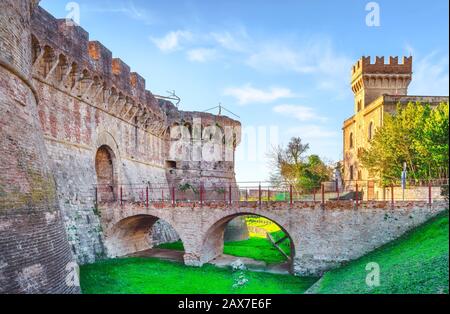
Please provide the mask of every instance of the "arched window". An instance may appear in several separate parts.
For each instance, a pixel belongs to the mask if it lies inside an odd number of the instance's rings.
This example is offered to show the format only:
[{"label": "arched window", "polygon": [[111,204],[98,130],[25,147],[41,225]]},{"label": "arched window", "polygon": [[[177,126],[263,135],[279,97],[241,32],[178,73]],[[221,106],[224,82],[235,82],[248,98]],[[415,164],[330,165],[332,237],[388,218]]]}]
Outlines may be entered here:
[{"label": "arched window", "polygon": [[373,130],[374,132],[373,127],[373,122],[371,121],[368,128],[368,137],[369,141],[373,139],[373,134],[374,136]]},{"label": "arched window", "polygon": [[349,138],[349,145],[350,149],[354,147],[354,145],[353,132],[351,132]]},{"label": "arched window", "polygon": [[109,146],[103,145],[97,151],[95,158],[95,166],[97,178],[97,196],[99,197],[99,201],[104,202],[110,202],[115,201],[115,190],[117,182],[116,179],[116,170],[114,167],[115,160],[115,156],[113,152]]},{"label": "arched window", "polygon": [[350,180],[354,180],[354,167],[355,166],[351,165],[349,170]]},{"label": "arched window", "polygon": [[358,100],[357,105],[357,111],[359,112],[362,108],[361,109],[362,105],[362,101],[360,100]]}]

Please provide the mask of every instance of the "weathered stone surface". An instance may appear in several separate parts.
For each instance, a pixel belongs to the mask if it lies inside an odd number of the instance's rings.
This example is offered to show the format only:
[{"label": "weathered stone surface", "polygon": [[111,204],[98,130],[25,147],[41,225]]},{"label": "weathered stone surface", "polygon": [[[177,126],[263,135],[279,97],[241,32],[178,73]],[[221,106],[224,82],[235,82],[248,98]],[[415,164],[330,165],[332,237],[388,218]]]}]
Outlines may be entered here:
[{"label": "weathered stone surface", "polygon": [[[162,198],[161,194],[169,195],[169,186],[177,187],[186,181],[210,183],[235,182],[233,160],[225,162],[195,162],[191,153],[174,168],[168,168],[166,161],[177,159],[170,155],[171,142],[170,130],[181,123],[192,124],[194,119],[201,118],[201,129],[211,125],[236,127],[236,139],[240,136],[239,129],[240,123],[224,116],[217,117],[211,114],[192,112],[181,112],[173,105],[165,101],[158,101],[145,87],[145,80],[138,74],[130,71],[130,67],[120,59],[112,57],[112,53],[99,42],[89,40],[89,34],[80,27],[55,18],[38,6],[32,19],[33,81],[39,101],[38,111],[49,159],[56,182],[58,198],[73,251],[79,263],[91,263],[105,254],[102,231],[96,211],[96,201],[113,201],[118,199],[121,187],[127,187],[139,184],[140,188],[132,189],[124,188],[124,200],[143,199],[145,192],[141,186],[149,186],[149,199]],[[158,223],[152,236],[155,243],[176,240],[176,236],[168,224]],[[160,190],[161,185],[167,187],[165,191]]]},{"label": "weathered stone surface", "polygon": [[246,224],[245,217],[237,217],[228,223],[227,227],[224,234],[224,240],[225,242],[234,241],[238,241],[247,240],[249,237],[249,231]]},{"label": "weathered stone surface", "polygon": [[152,246],[156,246],[163,243],[170,243],[178,241],[180,239],[178,234],[174,228],[169,224],[166,222],[162,220],[158,220],[153,226],[151,232],[151,236]]},{"label": "weathered stone surface", "polygon": [[185,264],[193,266],[200,266],[223,253],[224,232],[227,225],[231,220],[244,215],[258,215],[274,221],[289,235],[292,244],[291,253],[293,262],[292,266],[295,273],[303,275],[318,275],[347,261],[355,259],[400,236],[410,229],[419,225],[448,207],[447,202],[435,202],[431,207],[425,202],[398,202],[393,206],[387,202],[364,202],[356,209],[350,202],[330,202],[323,206],[319,203],[294,203],[292,208],[288,203],[273,202],[269,205],[263,202],[261,209],[250,204],[228,205],[210,207],[206,206],[202,207],[183,204],[179,206],[161,208],[139,204],[110,205],[101,209],[102,225],[109,254],[113,256],[123,256],[137,251],[151,248],[151,243],[146,238],[146,232],[158,219],[162,219],[171,225],[179,235],[185,249]]},{"label": "weathered stone surface", "polygon": [[5,0],[0,2],[0,184],[0,293],[75,293],[80,291],[78,286],[68,281],[74,260],[71,254],[57,200],[55,183],[51,170],[48,165],[48,157],[39,121],[36,95],[31,80],[31,41],[30,16],[33,2],[24,0],[16,1]]},{"label": "weathered stone surface", "polygon": [[[66,265],[73,261],[71,249],[78,263],[90,263],[106,255],[102,229],[96,203],[102,199],[117,200],[120,186],[149,185],[151,200],[160,197],[161,191],[152,187],[159,185],[178,185],[186,172],[199,183],[204,177],[206,182],[234,181],[234,169],[232,161],[223,166],[219,162],[201,163],[187,161],[174,171],[181,177],[174,177],[166,166],[171,142],[170,128],[184,119],[191,122],[197,115],[203,119],[202,126],[206,128],[210,124],[240,126],[238,122],[223,116],[216,119],[213,115],[198,113],[181,113],[170,103],[158,101],[145,87],[145,80],[121,60],[112,57],[112,53],[99,42],[89,40],[89,33],[65,19],[56,19],[37,5],[38,1],[8,1],[0,2],[0,100],[1,138],[0,155],[1,161],[0,202],[0,274],[2,292],[78,292],[78,287],[68,287],[65,282]],[[153,243],[176,240],[178,236],[167,223],[158,222],[152,235],[149,230],[141,227],[147,233],[141,243],[135,243],[135,250]],[[143,197],[142,190],[128,191],[125,199]],[[139,239],[139,235],[130,235],[131,239]]]},{"label": "weathered stone surface", "polygon": [[[392,208],[389,202],[364,203],[356,210],[351,202],[330,202],[323,207],[320,203],[295,202],[291,208],[287,203],[272,202],[261,207],[255,202],[236,202],[238,190],[227,192],[227,187],[235,186],[234,153],[240,141],[240,123],[223,115],[180,111],[170,102],[156,98],[145,86],[145,80],[99,42],[89,40],[89,33],[63,19],[56,19],[37,5],[37,0],[0,1],[0,293],[75,293],[81,290],[69,280],[73,273],[73,265],[94,262],[97,258],[120,256],[142,251],[162,242],[181,239],[185,248],[184,260],[187,265],[200,266],[222,253],[225,230],[230,221],[247,214],[260,215],[278,223],[291,237],[293,268],[298,274],[318,274],[345,261],[356,258],[398,236],[449,206],[435,201],[431,206],[421,202],[397,203]],[[198,205],[199,191],[178,191],[186,183],[204,187],[203,206]],[[183,202],[174,198],[175,207],[169,207],[171,189],[183,195]],[[173,147],[180,126],[185,145]],[[207,151],[220,158],[210,160],[204,158]],[[212,139],[226,146],[208,147]],[[147,189],[150,206],[146,207]]]}]

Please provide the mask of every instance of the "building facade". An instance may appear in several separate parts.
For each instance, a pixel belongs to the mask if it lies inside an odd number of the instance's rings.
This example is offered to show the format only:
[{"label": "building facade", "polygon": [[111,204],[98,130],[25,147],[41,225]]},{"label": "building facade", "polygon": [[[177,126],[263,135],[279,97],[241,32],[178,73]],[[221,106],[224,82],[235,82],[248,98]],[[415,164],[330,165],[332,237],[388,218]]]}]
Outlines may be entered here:
[{"label": "building facade", "polygon": [[361,165],[360,158],[362,151],[368,148],[377,128],[382,127],[385,113],[394,114],[398,105],[405,105],[411,102],[418,102],[435,106],[443,102],[448,102],[449,98],[442,96],[408,96],[408,87],[412,79],[413,69],[413,62],[412,57],[403,57],[401,64],[398,57],[390,57],[386,64],[384,57],[376,57],[375,62],[371,62],[371,57],[363,57],[352,67],[351,76],[351,87],[354,94],[354,115],[343,122],[343,151],[344,181],[349,182],[360,180],[368,183],[368,198],[374,197],[375,178]]},{"label": "building facade", "polygon": [[[140,199],[148,186],[150,200],[170,199],[170,190],[186,183],[203,184],[208,187],[235,183],[234,152],[240,140],[240,122],[224,116],[198,112],[183,112],[167,101],[162,101],[146,88],[145,80],[125,63],[99,42],[90,40],[88,32],[69,20],[56,18],[38,6],[39,0],[0,1],[0,212],[0,293],[48,293],[79,292],[78,285],[67,285],[75,265],[89,263],[106,256],[113,256],[106,245],[100,221],[103,213],[97,211],[98,200],[109,201]],[[162,221],[147,229],[147,247],[163,242],[176,240],[176,234],[169,224]],[[231,143],[227,158],[203,161],[201,153],[212,137],[220,136],[219,142]],[[172,130],[185,125],[185,157],[181,158],[172,150],[174,139]],[[234,232],[235,237],[246,236],[245,225],[240,224],[242,232]],[[201,136],[194,139],[192,129],[196,127]],[[225,131],[212,134],[206,130],[211,128]],[[191,157],[200,150],[200,159]]]}]

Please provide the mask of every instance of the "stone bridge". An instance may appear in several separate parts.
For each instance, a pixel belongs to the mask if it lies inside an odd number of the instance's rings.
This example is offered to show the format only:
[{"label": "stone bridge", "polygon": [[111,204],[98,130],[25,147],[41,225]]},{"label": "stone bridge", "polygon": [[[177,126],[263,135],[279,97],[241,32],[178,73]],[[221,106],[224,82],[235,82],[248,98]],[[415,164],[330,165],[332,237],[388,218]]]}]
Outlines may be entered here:
[{"label": "stone bridge", "polygon": [[306,202],[257,202],[235,201],[230,204],[226,202],[184,203],[169,204],[155,203],[104,203],[99,205],[102,226],[108,255],[112,257],[122,256],[152,248],[152,243],[148,236],[153,224],[160,219],[164,220],[178,232],[185,249],[184,259],[185,265],[200,266],[210,261],[222,253],[224,231],[228,222],[239,216],[256,215],[267,218],[278,224],[291,240],[291,272],[302,275],[318,275],[329,269],[339,266],[343,262],[355,259],[396,238],[412,228],[419,225],[446,208],[446,202],[435,202],[431,204],[424,202],[362,202],[356,207],[354,202],[348,201]]},{"label": "stone bridge", "polygon": [[[222,253],[224,228],[234,217],[250,214],[264,216],[279,224],[292,239],[292,269],[301,275],[318,273],[361,255],[400,235],[448,206],[438,203],[413,202],[409,203],[362,203],[356,208],[349,202],[322,202],[266,203],[238,202],[237,192],[227,202],[182,203],[169,204],[129,202],[110,202],[117,199],[117,187],[138,184],[149,186],[152,181],[179,188],[191,184],[206,184],[221,196],[225,195],[222,185],[235,185],[235,151],[241,140],[241,123],[221,114],[180,110],[168,98],[155,95],[147,89],[145,79],[98,41],[92,40],[86,30],[64,18],[59,20],[38,6],[39,0],[1,0],[0,6],[0,293],[78,293],[80,289],[66,280],[73,275],[71,265],[93,263],[104,255],[104,245],[109,256],[121,256],[152,247],[148,232],[157,221],[164,221],[177,231],[184,244],[186,264],[200,266]],[[106,188],[100,193],[107,199],[99,201],[91,191],[94,185]],[[212,161],[205,156],[219,157]]]}]

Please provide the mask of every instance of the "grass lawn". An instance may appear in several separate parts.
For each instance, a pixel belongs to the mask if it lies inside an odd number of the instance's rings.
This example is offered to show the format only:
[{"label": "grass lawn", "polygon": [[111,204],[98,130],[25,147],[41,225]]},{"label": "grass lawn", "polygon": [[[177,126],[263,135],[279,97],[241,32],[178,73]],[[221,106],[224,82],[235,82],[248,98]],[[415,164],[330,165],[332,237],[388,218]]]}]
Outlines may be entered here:
[{"label": "grass lawn", "polygon": [[[449,293],[449,242],[448,211],[398,239],[338,269],[327,272],[322,279],[313,289],[315,293],[386,293],[390,294],[403,293],[421,294],[426,293]],[[189,267],[182,264],[150,258],[126,258],[102,261],[91,265],[81,266],[81,286],[83,293],[92,294],[108,293],[115,294],[123,293],[152,294],[158,293],[171,294],[179,293],[188,294],[215,294],[219,293],[230,294],[246,293],[251,294],[302,294],[318,279],[247,271],[244,273],[249,282],[242,287],[233,287],[238,275],[228,268],[219,268],[208,264],[200,268]],[[231,253],[273,262],[279,262],[277,255],[283,256],[264,238],[251,238],[251,240],[227,243],[224,250],[227,255]],[[368,287],[365,280],[368,273],[365,268],[369,262],[377,262],[380,267],[380,287]],[[181,242],[163,245],[163,247],[181,250],[183,249]],[[283,237],[282,231],[274,231],[274,238]]]},{"label": "grass lawn", "polygon": [[236,288],[232,287],[237,275],[229,269],[218,268],[211,265],[205,265],[201,268],[189,267],[182,264],[150,258],[123,258],[103,261],[89,265],[81,266],[81,284],[82,292],[86,294],[125,294],[129,293],[138,294],[233,294],[301,294],[315,282],[318,278],[303,278],[290,275],[283,275],[246,271],[245,276],[249,281],[245,286]]},{"label": "grass lawn", "polygon": [[286,259],[267,239],[261,238],[250,238],[250,239],[243,241],[228,242],[224,244],[224,254],[240,257],[246,257],[265,262],[268,264],[283,263]]},{"label": "grass lawn", "polygon": [[[400,238],[355,261],[351,262],[343,267],[326,273],[314,293],[378,293],[401,294],[405,293],[416,294],[429,294],[444,293],[448,294],[449,290],[449,232],[448,211]],[[368,273],[365,268],[369,262],[377,262],[380,267],[380,286],[371,288],[366,285],[365,278]]]},{"label": "grass lawn", "polygon": [[[267,239],[263,238],[254,237],[244,241],[226,242],[224,245],[224,254],[240,257],[246,257],[265,262],[268,264],[280,263],[285,261],[286,259],[277,249],[273,247]],[[184,250],[181,240],[173,243],[167,243],[159,245],[158,248],[168,249],[182,251]]]},{"label": "grass lawn", "polygon": [[[273,264],[285,262],[286,258],[272,245],[268,239],[257,234],[250,234],[250,238],[248,240],[229,242],[224,243],[224,248],[223,253],[229,255],[240,257],[246,257],[265,262],[268,264]],[[251,226],[255,226],[270,232],[275,241],[284,237],[285,235],[276,224],[264,218],[248,216],[247,219],[247,224]],[[184,250],[182,242],[178,240],[178,242],[162,244],[157,247],[159,248],[183,251]],[[290,254],[290,243],[288,239],[280,244],[281,249],[288,255]]]}]

